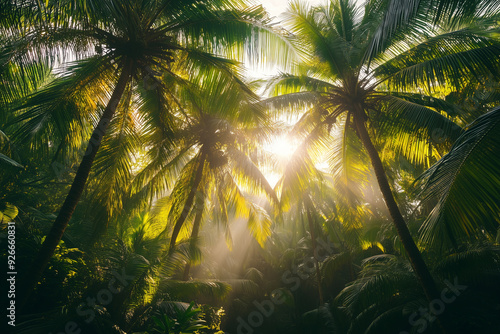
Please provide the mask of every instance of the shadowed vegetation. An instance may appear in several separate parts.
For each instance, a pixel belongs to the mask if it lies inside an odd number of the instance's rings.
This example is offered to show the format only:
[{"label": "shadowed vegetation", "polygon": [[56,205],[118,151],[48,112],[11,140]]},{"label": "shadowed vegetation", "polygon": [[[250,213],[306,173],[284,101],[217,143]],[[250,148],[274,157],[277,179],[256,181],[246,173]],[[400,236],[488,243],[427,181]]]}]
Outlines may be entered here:
[{"label": "shadowed vegetation", "polygon": [[[120,0],[32,1],[0,0],[0,221],[3,264],[10,260],[17,272],[15,298],[6,299],[5,309],[15,300],[15,317],[4,317],[5,333],[269,333],[497,333],[500,327],[500,204],[500,6],[498,1],[415,0],[326,0],[315,6],[300,0],[290,2],[283,16],[271,18],[262,5],[247,0]],[[1,291],[10,291],[5,279]],[[15,248],[11,240],[15,226]]]}]

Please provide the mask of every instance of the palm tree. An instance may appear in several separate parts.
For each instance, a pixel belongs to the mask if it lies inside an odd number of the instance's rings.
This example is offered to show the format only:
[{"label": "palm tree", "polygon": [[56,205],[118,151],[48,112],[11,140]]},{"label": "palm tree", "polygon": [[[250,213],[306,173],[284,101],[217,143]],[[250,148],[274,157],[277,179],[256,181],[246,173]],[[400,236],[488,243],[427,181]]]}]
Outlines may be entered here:
[{"label": "palm tree", "polygon": [[[369,125],[374,130],[381,119],[380,115],[388,115],[394,122],[385,122],[384,126],[395,132],[391,145],[414,161],[425,161],[422,156],[429,153],[429,145],[433,129],[439,129],[451,142],[460,135],[461,129],[447,117],[445,113],[456,109],[442,99],[428,96],[442,84],[446,84],[450,87],[459,87],[474,79],[499,74],[499,44],[495,34],[495,13],[466,26],[450,25],[433,25],[422,19],[411,26],[400,27],[394,37],[386,41],[386,47],[371,56],[372,61],[368,62],[372,44],[383,21],[384,14],[389,8],[391,1],[367,1],[364,10],[355,6],[354,2],[346,0],[334,0],[324,6],[311,8],[299,2],[292,3],[287,19],[296,47],[301,50],[307,62],[297,68],[297,75],[285,74],[279,75],[270,84],[276,95],[288,94],[268,100],[278,105],[304,105],[304,100],[314,107],[307,112],[316,129],[327,131],[340,119],[344,118],[345,133],[353,131],[360,140],[370,159],[382,194],[401,241],[408,255],[413,269],[429,301],[440,297],[434,281],[411,235],[396,202],[376,145],[368,130]],[[439,151],[431,147],[431,156],[439,157]]]},{"label": "palm tree", "polygon": [[[163,131],[165,142],[169,141],[172,126],[169,115],[170,106],[179,103],[175,97],[175,86],[184,84],[188,73],[204,66],[219,68],[228,76],[232,76],[232,61],[215,56],[213,52],[225,52],[232,56],[240,55],[243,47],[255,41],[256,34],[262,33],[272,39],[275,34],[265,25],[266,17],[262,8],[256,7],[244,9],[241,5],[227,1],[112,1],[92,1],[88,0],[62,5],[58,2],[34,5],[43,17],[42,24],[38,25],[25,40],[26,45],[30,43],[43,52],[51,52],[61,60],[63,56],[58,50],[69,50],[78,58],[85,58],[56,81],[31,99],[17,120],[23,124],[18,133],[18,139],[22,140],[34,135],[34,142],[53,147],[53,143],[50,134],[59,133],[60,142],[58,152],[67,148],[79,146],[78,141],[88,133],[86,124],[95,124],[84,154],[67,197],[28,274],[21,303],[25,302],[60,240],[84,189],[97,152],[108,128],[113,126],[115,112],[125,104],[123,97],[137,91],[139,85],[144,90],[154,92],[161,103],[151,113],[160,113],[153,117],[163,125],[159,131]],[[67,135],[80,132],[75,141]],[[173,71],[182,65],[182,71]]]},{"label": "palm tree", "polygon": [[[258,97],[249,89],[242,89],[241,83],[232,78],[224,77],[220,71],[212,70],[191,79],[192,85],[185,88],[181,95],[185,104],[183,125],[175,134],[177,144],[175,150],[170,151],[170,156],[157,153],[161,148],[161,143],[152,149],[147,157],[146,167],[137,174],[134,192],[142,196],[149,194],[159,196],[166,193],[169,187],[168,180],[176,180],[165,206],[162,211],[166,212],[167,227],[165,231],[172,229],[169,246],[170,253],[175,250],[177,239],[185,227],[185,222],[193,218],[193,224],[190,243],[193,248],[206,212],[205,207],[213,206],[215,219],[223,226],[229,239],[228,215],[234,213],[238,216],[249,218],[249,227],[256,238],[262,245],[269,234],[270,220],[265,211],[246,197],[244,186],[257,193],[265,193],[274,205],[278,202],[275,193],[264,176],[249,156],[256,150],[256,136],[263,140],[271,129],[266,124],[266,114],[258,101]],[[185,267],[184,278],[188,279],[190,264]]]}]

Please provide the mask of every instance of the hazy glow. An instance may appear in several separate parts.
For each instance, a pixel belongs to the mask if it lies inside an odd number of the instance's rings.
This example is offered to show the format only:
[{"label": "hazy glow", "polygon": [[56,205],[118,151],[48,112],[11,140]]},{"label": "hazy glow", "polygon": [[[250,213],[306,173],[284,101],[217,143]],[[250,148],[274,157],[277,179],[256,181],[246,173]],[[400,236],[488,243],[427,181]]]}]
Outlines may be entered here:
[{"label": "hazy glow", "polygon": [[272,170],[265,170],[264,168],[264,174],[269,184],[274,188],[280,179],[282,175]]},{"label": "hazy glow", "polygon": [[278,182],[282,175],[280,174],[279,170],[283,170],[283,169],[290,160],[292,156],[297,149],[301,142],[289,135],[282,135],[276,137],[272,142],[264,146],[264,150],[271,154],[274,158],[276,164],[275,168],[263,167],[263,172],[271,186],[273,186]]},{"label": "hazy glow", "polygon": [[[277,166],[279,168],[262,167],[262,171],[271,186],[274,186],[282,176],[278,170],[282,170],[300,144],[300,141],[290,136],[282,135],[277,137],[269,144],[264,147],[267,152],[272,154],[276,158]],[[261,1],[257,0],[256,3],[261,4],[269,13],[271,17],[274,17],[274,22],[280,22],[283,18],[281,14],[287,10],[289,6],[289,1],[283,0],[271,0]],[[261,66],[254,64],[247,67],[247,76],[251,78],[268,78],[278,74],[280,70],[278,67],[274,66],[270,68],[262,65]],[[312,5],[316,5],[326,3],[326,0],[302,0]]]},{"label": "hazy glow", "polygon": [[281,161],[288,161],[299,146],[300,142],[290,136],[286,135],[282,135],[275,138],[270,144],[266,145],[265,149],[272,154]]}]

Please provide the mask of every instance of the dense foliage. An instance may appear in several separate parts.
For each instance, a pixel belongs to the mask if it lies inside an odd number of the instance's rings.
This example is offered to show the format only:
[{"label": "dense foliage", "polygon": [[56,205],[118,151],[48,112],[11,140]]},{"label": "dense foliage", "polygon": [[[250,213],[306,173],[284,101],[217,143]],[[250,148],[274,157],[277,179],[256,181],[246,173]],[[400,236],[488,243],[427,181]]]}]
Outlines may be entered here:
[{"label": "dense foliage", "polygon": [[[7,333],[407,333],[500,333],[500,60],[500,2],[492,0],[331,0],[314,7],[301,0],[291,2],[281,22],[275,23],[261,6],[242,0],[0,0],[0,218],[3,267],[9,261],[9,234],[15,225],[16,308],[15,327],[3,320]],[[281,70],[251,82],[245,66],[277,67]],[[2,293],[9,290],[9,281],[2,280]]]}]

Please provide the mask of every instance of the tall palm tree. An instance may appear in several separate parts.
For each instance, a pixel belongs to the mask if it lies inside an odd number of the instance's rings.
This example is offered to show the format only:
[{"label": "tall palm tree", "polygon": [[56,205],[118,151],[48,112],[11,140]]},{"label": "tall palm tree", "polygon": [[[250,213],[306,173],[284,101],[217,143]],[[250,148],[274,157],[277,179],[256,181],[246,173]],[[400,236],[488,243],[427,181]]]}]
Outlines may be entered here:
[{"label": "tall palm tree", "polygon": [[[249,227],[256,238],[262,245],[268,235],[270,221],[269,217],[245,196],[245,186],[254,192],[266,194],[275,205],[278,201],[273,190],[250,156],[256,149],[256,137],[265,138],[271,129],[266,125],[266,115],[255,94],[249,89],[242,89],[241,83],[234,79],[226,77],[219,70],[211,70],[192,78],[190,86],[186,86],[180,94],[185,104],[183,125],[175,133],[177,146],[169,155],[157,153],[162,149],[161,143],[152,149],[147,157],[147,165],[137,176],[133,191],[141,196],[166,194],[170,186],[168,180],[175,180],[168,202],[164,209],[168,211],[167,218],[167,229],[172,229],[169,247],[170,252],[174,251],[178,237],[185,228],[185,222],[194,219],[191,236],[191,244],[197,239],[204,213],[204,207],[214,207],[214,215],[229,233],[228,216],[232,211],[237,215],[249,218]],[[187,265],[184,277],[188,275],[190,269]]]},{"label": "tall palm tree", "polygon": [[[78,58],[86,58],[37,95],[25,106],[26,110],[19,116],[18,121],[23,122],[18,138],[25,139],[34,135],[35,141],[50,146],[54,145],[50,138],[51,133],[62,133],[63,140],[56,144],[66,149],[68,143],[74,147],[78,145],[77,141],[88,132],[85,124],[95,124],[69,193],[28,274],[21,303],[25,302],[58,244],[81,196],[98,150],[109,126],[115,121],[115,112],[123,105],[124,92],[135,91],[139,85],[145,90],[155,92],[160,103],[155,110],[150,110],[163,125],[160,131],[164,131],[165,141],[169,141],[169,129],[173,126],[169,117],[169,107],[178,102],[175,96],[175,85],[183,85],[189,72],[204,66],[220,68],[228,76],[232,76],[232,62],[214,55],[223,52],[232,56],[241,55],[243,47],[256,41],[255,37],[261,32],[271,39],[275,36],[266,24],[266,15],[261,7],[245,8],[240,4],[225,0],[209,1],[99,1],[84,0],[70,3],[50,2],[34,5],[41,14],[42,21],[24,41],[44,54],[53,52],[51,58],[64,59],[64,51],[69,51]],[[173,66],[183,64],[183,72],[173,72]],[[75,141],[66,134],[80,132]],[[254,53],[259,48],[254,45],[251,49]]]},{"label": "tall palm tree", "polygon": [[[354,1],[334,0],[323,6],[311,8],[301,2],[293,2],[287,16],[289,27],[297,49],[301,50],[306,61],[303,66],[298,67],[298,74],[281,74],[270,83],[276,95],[287,94],[273,99],[277,105],[303,104],[304,100],[315,106],[308,112],[316,127],[329,130],[339,117],[345,117],[345,132],[353,131],[360,140],[370,159],[382,194],[401,241],[408,255],[413,269],[429,301],[440,297],[434,281],[411,235],[396,202],[375,142],[368,130],[375,129],[381,115],[388,115],[395,121],[384,124],[397,133],[391,145],[414,161],[423,161],[423,155],[427,153],[433,130],[438,128],[450,142],[459,136],[461,129],[445,115],[455,109],[442,99],[429,96],[439,85],[445,84],[451,87],[459,87],[474,79],[491,75],[498,76],[500,67],[499,57],[500,45],[495,34],[497,27],[495,23],[497,13],[493,13],[466,26],[452,25],[433,25],[422,17],[410,26],[401,26],[391,39],[386,40],[386,47],[371,56],[371,62],[367,61],[373,41],[377,36],[378,30],[391,1],[367,1],[364,8],[357,7]],[[432,148],[431,153],[439,157],[438,151]]]}]

